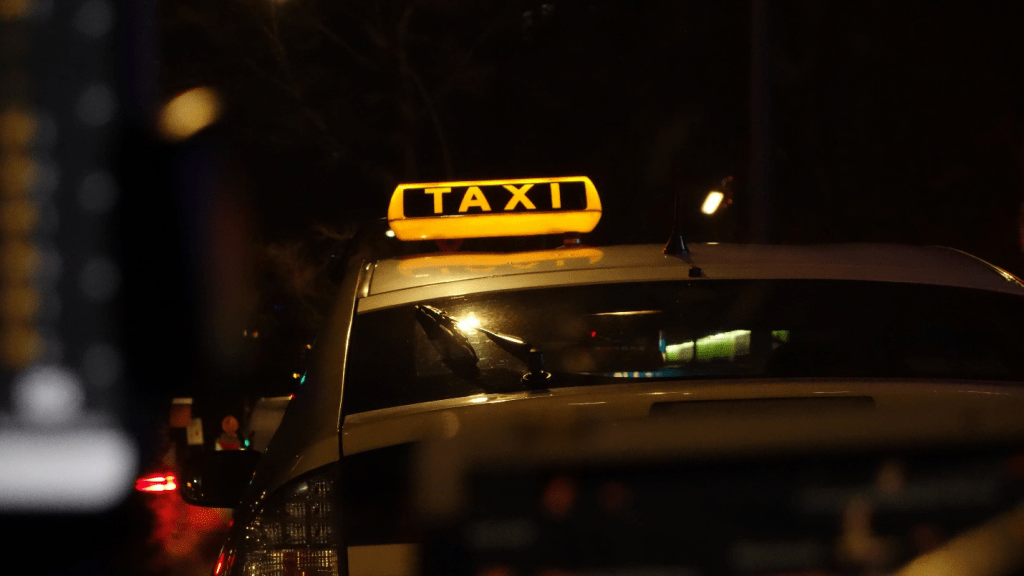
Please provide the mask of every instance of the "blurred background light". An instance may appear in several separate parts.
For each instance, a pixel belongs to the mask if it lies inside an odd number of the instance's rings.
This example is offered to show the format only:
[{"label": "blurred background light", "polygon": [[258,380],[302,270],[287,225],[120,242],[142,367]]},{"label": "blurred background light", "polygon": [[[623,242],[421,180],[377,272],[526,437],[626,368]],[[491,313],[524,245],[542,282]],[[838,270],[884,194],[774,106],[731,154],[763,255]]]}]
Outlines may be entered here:
[{"label": "blurred background light", "polygon": [[97,215],[106,213],[114,206],[118,193],[117,184],[112,174],[105,170],[97,170],[90,173],[83,178],[78,189],[77,197],[79,204],[84,210]]},{"label": "blurred background light", "polygon": [[73,24],[77,32],[87,38],[99,38],[106,34],[112,29],[115,19],[114,8],[108,0],[88,0],[81,5],[75,16]]},{"label": "blurred background light", "polygon": [[119,430],[97,428],[93,429],[69,429],[65,432],[39,432],[6,430],[0,445],[0,461],[11,464],[0,468],[0,511],[40,511],[83,512],[104,510],[121,501],[131,488],[133,477],[137,464],[137,456],[134,444],[127,435]]},{"label": "blurred background light", "polygon": [[96,82],[89,86],[81,93],[76,105],[76,113],[80,122],[91,127],[99,127],[103,126],[112,120],[117,110],[117,99],[112,88],[103,82]]},{"label": "blurred background light", "polygon": [[172,491],[177,489],[176,479],[174,475],[170,474],[163,474],[159,475],[147,476],[136,480],[135,486],[137,490],[145,492],[161,492]]},{"label": "blurred background light", "polygon": [[190,137],[207,127],[219,118],[221,110],[220,102],[216,94],[212,89],[204,87],[197,87],[178,95],[167,103],[160,112],[158,123],[158,130],[165,139],[172,141],[180,141]]},{"label": "blurred background light", "polygon": [[12,20],[22,17],[26,15],[30,6],[29,0],[0,0],[0,17]]},{"label": "blurred background light", "polygon": [[70,424],[78,419],[84,404],[84,391],[78,377],[71,371],[55,366],[38,366],[22,372],[14,383],[11,398],[17,416],[24,421],[37,426],[48,427]]}]

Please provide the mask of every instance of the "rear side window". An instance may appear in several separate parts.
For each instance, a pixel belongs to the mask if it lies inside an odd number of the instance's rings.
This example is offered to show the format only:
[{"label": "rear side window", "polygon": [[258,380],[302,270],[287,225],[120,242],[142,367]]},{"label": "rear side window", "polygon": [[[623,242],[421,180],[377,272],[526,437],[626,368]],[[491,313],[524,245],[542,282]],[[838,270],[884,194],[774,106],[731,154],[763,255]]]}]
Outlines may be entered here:
[{"label": "rear side window", "polygon": [[969,379],[1024,382],[1024,364],[1021,359],[1024,299],[1017,296],[952,287],[878,282],[804,280],[647,282],[548,288],[443,298],[422,303],[443,311],[458,322],[479,359],[473,372],[453,370],[441,347],[427,337],[413,304],[358,314],[353,327],[343,402],[345,414],[483,393],[521,391],[525,365],[490,340],[473,326],[522,338],[544,353],[546,369],[555,375],[552,387],[663,379],[821,377]]}]

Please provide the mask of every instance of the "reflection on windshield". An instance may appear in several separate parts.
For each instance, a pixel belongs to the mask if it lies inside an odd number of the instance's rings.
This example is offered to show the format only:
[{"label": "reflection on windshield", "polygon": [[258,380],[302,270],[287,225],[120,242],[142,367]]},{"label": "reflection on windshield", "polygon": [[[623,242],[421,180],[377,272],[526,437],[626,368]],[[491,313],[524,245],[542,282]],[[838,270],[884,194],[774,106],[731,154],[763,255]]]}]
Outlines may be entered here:
[{"label": "reflection on windshield", "polygon": [[[718,359],[733,359],[738,355],[746,355],[750,353],[750,338],[751,332],[747,330],[736,330],[729,332],[714,334],[688,342],[676,344],[663,344],[663,356],[667,362],[679,362],[706,361]],[[663,335],[661,342],[665,341]]]},{"label": "reflection on windshield", "polygon": [[438,299],[424,304],[447,312],[467,343],[479,356],[479,371],[454,371],[416,320],[414,305],[361,313],[354,324],[346,388],[346,413],[477,394],[523,391],[523,365],[475,328],[481,327],[522,338],[544,354],[545,369],[555,375],[551,388],[638,379],[838,377],[1022,380],[1024,364],[1018,352],[1024,343],[1016,328],[1024,318],[1018,297],[951,287],[872,282],[804,280],[627,283],[513,291]]},{"label": "reflection on windshield", "polygon": [[[687,369],[678,367],[692,363],[735,362],[740,357],[749,356],[751,352],[751,330],[736,330],[712,334],[689,341],[671,344],[664,330],[659,335],[659,346],[664,362],[668,365],[677,365],[677,367],[645,372],[633,371],[618,371],[605,375],[617,378],[662,378],[683,377],[687,376]],[[772,330],[770,339],[760,339],[763,343],[771,345],[768,351],[774,350],[788,340],[789,330]]]}]

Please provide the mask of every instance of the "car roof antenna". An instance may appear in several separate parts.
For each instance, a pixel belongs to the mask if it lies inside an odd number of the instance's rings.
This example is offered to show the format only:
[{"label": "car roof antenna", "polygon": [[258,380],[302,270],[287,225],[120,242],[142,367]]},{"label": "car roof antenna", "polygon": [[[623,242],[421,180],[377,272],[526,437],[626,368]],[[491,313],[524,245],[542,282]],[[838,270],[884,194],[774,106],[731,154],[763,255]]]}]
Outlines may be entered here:
[{"label": "car roof antenna", "polygon": [[678,208],[679,200],[679,192],[674,193],[673,212],[673,221],[671,234],[669,239],[662,251],[664,254],[678,257],[683,260],[689,262],[689,256],[690,252],[682,236],[680,228],[680,221]]}]

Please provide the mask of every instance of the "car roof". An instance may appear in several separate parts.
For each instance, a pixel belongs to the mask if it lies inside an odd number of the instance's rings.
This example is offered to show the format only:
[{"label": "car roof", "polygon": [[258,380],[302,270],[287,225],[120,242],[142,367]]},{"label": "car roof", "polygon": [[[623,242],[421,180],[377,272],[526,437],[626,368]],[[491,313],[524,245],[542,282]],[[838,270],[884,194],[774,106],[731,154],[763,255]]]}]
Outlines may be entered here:
[{"label": "car roof", "polygon": [[383,260],[376,263],[359,307],[360,312],[431,298],[490,291],[562,285],[657,280],[691,279],[695,276],[706,279],[808,279],[901,282],[951,286],[1024,295],[1024,286],[1011,274],[967,253],[946,247],[879,244],[845,244],[804,246],[697,243],[689,246],[689,253],[680,257],[663,254],[661,244],[594,247],[574,245],[543,251],[501,253],[447,253]]}]

